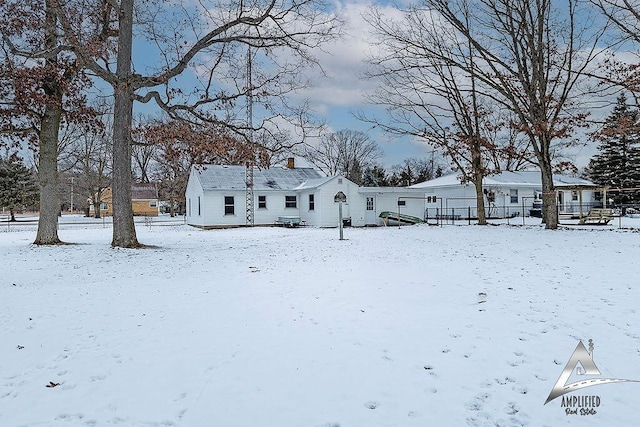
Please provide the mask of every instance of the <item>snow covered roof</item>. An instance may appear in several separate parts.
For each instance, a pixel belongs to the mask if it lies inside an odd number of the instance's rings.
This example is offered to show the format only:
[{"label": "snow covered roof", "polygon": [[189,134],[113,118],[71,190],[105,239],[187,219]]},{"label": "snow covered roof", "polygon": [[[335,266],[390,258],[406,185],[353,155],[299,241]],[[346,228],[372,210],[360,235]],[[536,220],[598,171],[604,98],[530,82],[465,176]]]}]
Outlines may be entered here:
[{"label": "snow covered roof", "polygon": [[[321,178],[321,176],[314,168],[291,168],[275,167],[266,169],[254,168],[254,190],[292,190],[306,181]],[[203,190],[244,190],[246,187],[246,170],[244,166],[234,165],[199,165],[194,168],[198,174]]]},{"label": "snow covered roof", "polygon": [[588,186],[599,187],[598,185],[588,180],[580,178],[563,175],[554,175],[554,187],[581,186]]},{"label": "snow covered roof", "polygon": [[337,177],[322,177],[320,178],[313,178],[306,181],[302,183],[294,189],[298,190],[311,189],[316,188],[330,181]]},{"label": "snow covered roof", "polygon": [[[519,171],[515,172],[509,171],[505,171],[499,174],[486,177],[483,181],[484,186],[521,187],[537,187],[541,186],[541,176],[539,171],[535,170],[531,171]],[[445,187],[461,185],[460,175],[456,174],[452,174],[413,185],[408,188],[422,188]],[[596,184],[584,179],[563,175],[553,175],[554,187],[589,186],[596,187]]]},{"label": "snow covered roof", "polygon": [[358,192],[362,194],[380,194],[384,193],[391,194],[420,194],[420,187],[392,187],[384,186],[382,187],[359,187]]}]

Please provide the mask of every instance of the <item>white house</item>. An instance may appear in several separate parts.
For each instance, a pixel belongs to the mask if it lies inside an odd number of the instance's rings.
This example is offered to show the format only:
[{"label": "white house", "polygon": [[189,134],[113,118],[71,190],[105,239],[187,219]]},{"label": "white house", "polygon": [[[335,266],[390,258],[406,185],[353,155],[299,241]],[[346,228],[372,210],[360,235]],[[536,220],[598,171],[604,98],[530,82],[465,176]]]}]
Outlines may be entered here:
[{"label": "white house", "polygon": [[[286,167],[275,167],[267,169],[254,169],[253,201],[254,205],[254,225],[272,225],[282,218],[296,218],[310,226],[335,227],[339,226],[339,206],[334,199],[340,191],[347,197],[343,205],[343,220],[353,226],[380,225],[384,222],[379,215],[384,211],[411,215],[423,220],[424,210],[423,190],[417,189],[382,187],[361,187],[341,176],[323,177],[313,168],[296,168],[292,162]],[[192,168],[186,191],[186,205],[187,223],[197,227],[208,228],[246,226],[246,168],[242,166],[198,165]]]},{"label": "white house", "polygon": [[[335,227],[339,225],[339,205],[334,200],[337,193],[341,192],[347,197],[343,205],[343,218],[355,226],[365,226],[365,207],[361,200],[357,185],[342,176],[323,177],[314,168],[295,168],[291,163],[289,167],[277,167],[266,169],[254,169],[253,213],[254,225],[272,225],[282,218],[297,218],[308,225],[322,227]],[[186,192],[187,216],[187,224],[204,228],[246,226],[246,168],[242,166],[198,165],[191,170]]]},{"label": "white house", "polygon": [[[488,217],[529,216],[535,200],[538,207],[540,202],[542,192],[540,171],[522,171],[514,172],[506,171],[499,174],[486,177],[483,181],[483,192],[485,196],[485,204]],[[459,174],[452,174],[417,184],[409,188],[422,189],[426,198],[425,215],[430,217],[440,214],[458,217],[477,217],[475,188],[472,183],[462,184]],[[599,187],[590,181],[564,175],[554,175],[554,186],[557,190],[559,211],[561,215],[578,216],[581,212],[586,213],[590,207],[599,206]]]}]

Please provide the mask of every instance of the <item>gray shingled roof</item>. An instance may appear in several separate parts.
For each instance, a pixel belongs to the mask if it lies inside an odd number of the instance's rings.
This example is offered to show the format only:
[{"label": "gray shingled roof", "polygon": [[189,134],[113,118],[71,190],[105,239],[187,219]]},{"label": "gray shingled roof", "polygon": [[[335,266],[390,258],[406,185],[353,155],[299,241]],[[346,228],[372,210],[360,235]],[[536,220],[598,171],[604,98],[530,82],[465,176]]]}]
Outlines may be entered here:
[{"label": "gray shingled roof", "polygon": [[[322,177],[314,168],[293,168],[273,167],[275,168],[264,169],[254,168],[254,190],[293,190],[305,181],[320,178]],[[199,174],[200,181],[204,190],[244,190],[246,186],[245,166],[202,165],[197,165],[196,170]]]},{"label": "gray shingled roof", "polygon": [[156,184],[152,183],[132,183],[132,199],[135,200],[158,199],[158,192]]}]

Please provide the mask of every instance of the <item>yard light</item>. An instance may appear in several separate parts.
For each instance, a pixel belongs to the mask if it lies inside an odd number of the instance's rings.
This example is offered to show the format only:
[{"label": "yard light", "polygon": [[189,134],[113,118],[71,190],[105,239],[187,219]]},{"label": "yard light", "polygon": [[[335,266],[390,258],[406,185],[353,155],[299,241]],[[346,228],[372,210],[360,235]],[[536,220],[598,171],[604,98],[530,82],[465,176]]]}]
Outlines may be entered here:
[{"label": "yard light", "polygon": [[344,240],[343,235],[343,212],[342,205],[347,199],[346,195],[341,191],[339,191],[334,197],[334,202],[339,204],[339,226],[340,240]]}]

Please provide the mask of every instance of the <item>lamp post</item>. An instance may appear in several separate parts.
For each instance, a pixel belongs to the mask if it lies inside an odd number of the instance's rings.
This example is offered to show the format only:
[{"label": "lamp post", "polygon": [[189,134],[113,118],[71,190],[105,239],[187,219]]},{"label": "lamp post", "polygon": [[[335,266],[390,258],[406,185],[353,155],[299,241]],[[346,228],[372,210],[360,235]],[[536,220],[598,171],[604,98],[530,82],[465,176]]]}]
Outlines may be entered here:
[{"label": "lamp post", "polygon": [[346,202],[347,198],[345,194],[341,191],[339,191],[334,197],[334,202],[335,202],[339,204],[339,226],[340,240],[344,240],[343,235],[343,210],[342,206],[344,202]]}]

